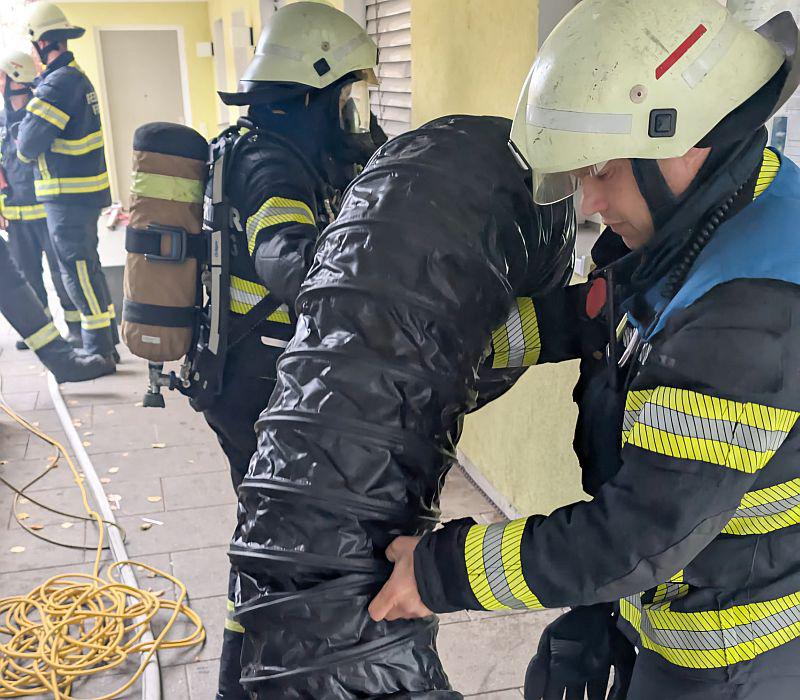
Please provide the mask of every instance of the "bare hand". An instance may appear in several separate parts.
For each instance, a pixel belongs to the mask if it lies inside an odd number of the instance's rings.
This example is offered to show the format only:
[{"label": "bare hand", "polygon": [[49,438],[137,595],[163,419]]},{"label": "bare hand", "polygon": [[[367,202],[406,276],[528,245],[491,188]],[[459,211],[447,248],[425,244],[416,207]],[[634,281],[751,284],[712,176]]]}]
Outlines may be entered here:
[{"label": "bare hand", "polygon": [[421,538],[402,536],[395,539],[386,550],[386,558],[395,564],[393,572],[387,582],[369,606],[368,611],[373,620],[378,621],[384,620],[391,621],[399,619],[415,619],[429,616],[433,614],[423,603],[418,591],[414,571],[414,551]]}]

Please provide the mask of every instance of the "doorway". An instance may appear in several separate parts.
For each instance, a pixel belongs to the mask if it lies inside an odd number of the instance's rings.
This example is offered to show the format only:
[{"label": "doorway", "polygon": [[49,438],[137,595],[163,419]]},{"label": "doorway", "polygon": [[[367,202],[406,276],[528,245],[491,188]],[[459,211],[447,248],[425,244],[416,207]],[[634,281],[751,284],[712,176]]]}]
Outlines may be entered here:
[{"label": "doorway", "polygon": [[102,97],[105,107],[106,149],[115,200],[128,207],[131,176],[133,134],[137,128],[146,122],[163,121],[184,124],[191,121],[187,99],[186,74],[183,56],[183,42],[179,28],[148,28],[98,29],[102,71]]}]

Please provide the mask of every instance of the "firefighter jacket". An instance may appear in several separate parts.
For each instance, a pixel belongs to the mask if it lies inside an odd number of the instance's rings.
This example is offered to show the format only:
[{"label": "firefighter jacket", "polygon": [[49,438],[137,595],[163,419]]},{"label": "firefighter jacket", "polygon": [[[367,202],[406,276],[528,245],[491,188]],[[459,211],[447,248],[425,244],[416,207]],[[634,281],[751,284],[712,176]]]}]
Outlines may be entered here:
[{"label": "firefighter jacket", "polygon": [[47,66],[38,81],[33,98],[27,105],[27,112],[19,128],[17,147],[19,160],[35,165],[35,195],[40,202],[57,201],[101,208],[110,204],[109,184],[104,153],[104,143],[97,95],[91,83],[75,62],[71,52],[65,52]]},{"label": "firefighter jacket", "polygon": [[[596,489],[593,500],[564,507],[551,514],[489,525],[461,519],[423,538],[415,552],[416,578],[423,601],[431,610],[549,608],[619,601],[624,624],[644,653],[652,653],[669,666],[720,674],[800,638],[800,378],[800,242],[795,231],[800,209],[800,169],[791,161],[766,149],[755,183],[753,200],[721,225],[692,267],[682,287],[646,328],[628,307],[629,333],[645,342],[630,345],[638,350],[615,435],[620,464],[614,475]],[[550,323],[547,313],[537,318],[537,299],[525,309],[528,332],[542,337],[537,361],[547,354]],[[554,335],[569,333],[575,319],[561,318]],[[647,295],[659,299],[658,284]]]},{"label": "firefighter jacket", "polygon": [[278,136],[255,130],[242,135],[243,143],[237,145],[226,188],[234,213],[235,244],[231,250],[230,305],[233,315],[245,315],[268,294],[275,296],[280,305],[259,328],[264,343],[281,347],[293,337],[294,325],[290,311],[313,258],[314,247],[319,233],[332,219],[332,212],[326,210],[325,204],[329,199],[325,184],[298,150]]},{"label": "firefighter jacket", "polygon": [[5,178],[4,186],[0,192],[0,213],[8,221],[29,221],[45,218],[44,206],[37,202],[34,190],[34,177],[33,166],[22,162],[17,156],[17,149],[16,142],[20,123],[18,119],[8,119],[5,127],[0,130],[2,137],[0,144],[0,162]]}]

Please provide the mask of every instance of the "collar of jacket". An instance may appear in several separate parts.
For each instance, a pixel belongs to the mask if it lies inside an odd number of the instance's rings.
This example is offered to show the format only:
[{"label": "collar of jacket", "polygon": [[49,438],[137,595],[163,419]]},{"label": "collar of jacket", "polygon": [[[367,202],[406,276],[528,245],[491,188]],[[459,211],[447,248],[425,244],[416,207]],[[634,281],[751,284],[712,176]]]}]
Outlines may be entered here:
[{"label": "collar of jacket", "polygon": [[[800,239],[796,233],[796,223],[800,215],[800,168],[789,159],[777,154],[781,163],[779,171],[770,185],[736,216],[725,221],[697,259],[681,288],[670,301],[660,296],[660,284],[654,285],[644,296],[659,315],[648,328],[639,327],[645,340],[650,340],[663,329],[669,316],[675,312],[688,307],[717,286],[738,279],[756,279],[782,281],[800,286],[800,267],[796,264],[800,257]],[[637,325],[634,311],[632,321]]]},{"label": "collar of jacket", "polygon": [[51,74],[58,69],[67,66],[74,61],[74,54],[70,51],[65,51],[54,60],[46,66],[40,77],[40,80]]}]

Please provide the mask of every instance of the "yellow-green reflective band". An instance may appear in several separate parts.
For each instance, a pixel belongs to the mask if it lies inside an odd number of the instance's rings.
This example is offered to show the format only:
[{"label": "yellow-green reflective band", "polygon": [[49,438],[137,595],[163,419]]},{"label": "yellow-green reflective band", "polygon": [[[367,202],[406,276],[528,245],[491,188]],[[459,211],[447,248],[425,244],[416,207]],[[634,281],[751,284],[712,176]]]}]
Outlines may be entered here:
[{"label": "yellow-green reflective band", "polygon": [[41,180],[50,180],[51,176],[48,167],[45,153],[41,153],[37,159],[37,166],[39,170]]},{"label": "yellow-green reflective band", "polygon": [[61,130],[65,128],[70,119],[69,115],[55,106],[35,96],[27,105],[27,111],[49,123]]},{"label": "yellow-green reflective band", "polygon": [[688,593],[689,587],[684,582],[684,571],[682,570],[672,576],[668,582],[660,584],[656,589],[653,598],[653,604],[663,603],[685,597]]},{"label": "yellow-green reflective band", "polygon": [[642,407],[627,435],[626,445],[634,445],[649,451],[676,458],[702,461],[753,474],[764,467],[782,444],[799,416],[797,412],[751,403],[741,403],[672,387],[657,387]]},{"label": "yellow-green reflective band", "polygon": [[796,479],[773,486],[749,492],[743,498],[737,511],[722,532],[731,535],[744,535],[763,534],[800,524],[800,479]]},{"label": "yellow-green reflective band", "polygon": [[487,525],[476,525],[470,528],[466,537],[464,553],[467,573],[471,589],[479,603],[485,610],[518,609],[542,609],[543,607],[524,579],[521,560],[521,540],[527,519],[521,519],[510,522]]},{"label": "yellow-green reflective band", "polygon": [[282,305],[266,318],[268,320],[274,322],[286,324],[291,324],[291,322],[288,308],[286,305]]},{"label": "yellow-green reflective band", "polygon": [[103,148],[104,144],[103,135],[101,131],[96,131],[80,139],[66,139],[56,138],[53,142],[50,149],[52,153],[56,153],[73,156],[78,156],[87,154],[94,150]]},{"label": "yellow-green reflective band", "polygon": [[227,607],[228,615],[225,620],[224,625],[225,629],[237,633],[244,634],[245,630],[232,616],[234,612],[235,608],[233,601],[227,600]]},{"label": "yellow-green reflective band", "polygon": [[64,310],[64,318],[67,323],[76,323],[82,321],[80,312],[76,309],[77,310]]},{"label": "yellow-green reflective band", "polygon": [[112,303],[108,305],[108,312],[109,316],[112,320],[116,318],[115,308],[113,303]]},{"label": "yellow-green reflective band", "polygon": [[35,192],[37,197],[46,196],[52,196],[62,194],[83,194],[102,191],[109,187],[108,174],[105,172],[97,176],[66,178],[53,178],[43,179],[35,181]]},{"label": "yellow-green reflective band", "polygon": [[499,369],[513,367],[525,367],[535,365],[538,361],[541,349],[541,343],[539,334],[538,321],[532,299],[525,297],[517,298],[505,324],[497,329],[492,334],[493,356],[492,367]]},{"label": "yellow-green reflective band", "polygon": [[[269,294],[267,288],[255,282],[231,275],[230,282],[230,309],[235,313],[243,315],[247,313]],[[280,323],[291,324],[288,308],[283,305],[268,315],[267,320]]]},{"label": "yellow-green reflective band", "polygon": [[670,603],[654,607],[642,604],[639,594],[620,601],[620,613],[640,634],[642,646],[658,654],[674,665],[690,668],[721,668],[749,660],[800,637],[800,594],[795,593],[778,599],[704,612],[672,612]]},{"label": "yellow-green reflective band", "polygon": [[754,193],[754,199],[760,196],[769,186],[773,182],[780,168],[780,159],[774,152],[769,149],[764,149],[764,156],[761,169],[758,176]]},{"label": "yellow-green reflective band", "polygon": [[31,350],[36,351],[42,348],[60,337],[60,333],[53,323],[49,322],[37,331],[24,339],[24,341]]},{"label": "yellow-green reflective band", "polygon": [[[91,280],[88,271],[86,260],[79,260],[75,263],[80,285],[89,308],[93,317],[98,317],[103,314],[102,310],[95,292],[91,284]],[[107,310],[104,316],[108,317]],[[85,320],[86,316],[81,319]]]},{"label": "yellow-green reflective band", "polygon": [[96,330],[110,327],[111,320],[107,312],[94,315],[81,315],[81,327],[86,330]]},{"label": "yellow-green reflective band", "polygon": [[171,201],[191,203],[201,203],[203,198],[203,182],[199,180],[135,171],[132,173],[131,192],[137,196]]},{"label": "yellow-green reflective band", "polygon": [[251,256],[254,250],[258,233],[271,226],[284,223],[299,223],[316,225],[315,219],[308,205],[302,201],[278,197],[272,197],[263,203],[259,209],[247,219],[246,230],[248,242],[248,248]]},{"label": "yellow-green reflective band", "polygon": [[18,150],[17,152],[17,156],[21,162],[22,162],[26,164],[30,164],[34,162],[34,160],[35,159],[26,157],[22,152]]},{"label": "yellow-green reflective band", "polygon": [[10,221],[29,221],[40,220],[46,218],[45,209],[43,204],[29,205],[9,205],[3,202],[1,210],[4,218]]}]

